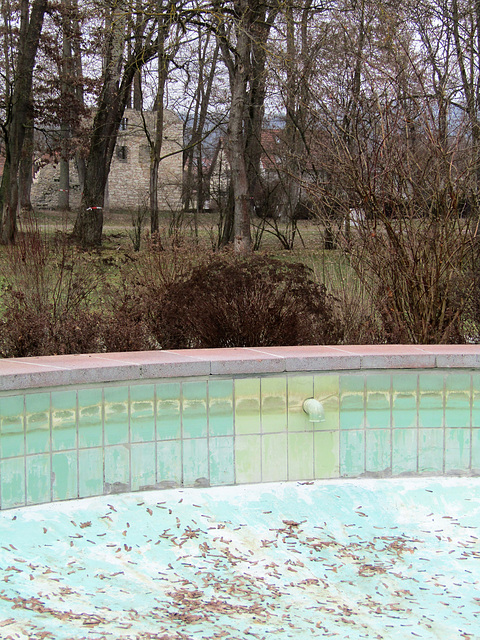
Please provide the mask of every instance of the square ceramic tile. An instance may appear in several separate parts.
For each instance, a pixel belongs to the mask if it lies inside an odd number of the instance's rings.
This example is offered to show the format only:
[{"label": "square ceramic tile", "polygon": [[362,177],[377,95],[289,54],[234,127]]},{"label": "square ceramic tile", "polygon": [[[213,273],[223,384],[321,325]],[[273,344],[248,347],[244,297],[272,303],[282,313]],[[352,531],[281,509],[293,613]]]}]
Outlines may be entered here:
[{"label": "square ceramic tile", "polygon": [[313,432],[293,432],[288,434],[288,480],[310,480],[314,478],[314,436]]},{"label": "square ceramic tile", "polygon": [[350,429],[355,430],[362,429],[365,425],[365,394],[364,390],[365,382],[365,375],[361,374],[351,375],[346,374],[340,376],[340,429]]},{"label": "square ceramic tile", "polygon": [[281,433],[279,434],[266,434],[262,436],[262,482],[283,481],[287,480],[287,433]]},{"label": "square ceramic tile", "polygon": [[92,388],[88,389],[82,389],[78,391],[78,442],[80,448],[93,447],[101,446],[103,442],[103,394],[101,388]]},{"label": "square ceramic tile", "polygon": [[168,440],[157,442],[157,483],[162,483],[168,486],[179,486],[182,482],[182,449],[180,440]]},{"label": "square ceramic tile", "polygon": [[445,472],[470,472],[471,440],[471,430],[468,428],[446,428],[445,433]]},{"label": "square ceramic tile", "polygon": [[156,385],[157,409],[157,439],[161,441],[166,440],[172,440],[180,438],[181,432],[181,418],[180,383],[162,383]]},{"label": "square ceramic tile", "polygon": [[261,482],[262,477],[261,468],[262,455],[261,454],[261,435],[237,435],[235,438],[235,475],[237,484],[248,483]]},{"label": "square ceramic tile", "polygon": [[183,401],[182,408],[183,438],[198,438],[207,436],[207,385],[206,381],[182,382]]},{"label": "square ceramic tile", "polygon": [[384,429],[368,429],[366,433],[366,473],[374,473],[387,476],[391,474],[391,434],[390,430]]},{"label": "square ceramic tile", "polygon": [[234,448],[233,437],[210,437],[209,442],[210,480],[211,486],[222,485],[230,485],[234,483],[235,476],[234,471]]},{"label": "square ceramic tile", "polygon": [[314,393],[313,384],[313,375],[288,375],[287,382],[288,393],[287,397],[288,421],[288,431],[313,431],[312,424],[309,422],[307,414],[303,411],[303,404],[306,399],[312,398]]},{"label": "square ceramic tile", "polygon": [[260,433],[261,429],[260,398],[260,378],[235,379],[235,434],[247,434]]},{"label": "square ceramic tile", "polygon": [[344,430],[340,432],[340,477],[354,477],[364,474],[365,470],[365,430]]},{"label": "square ceramic tile", "polygon": [[131,489],[130,474],[130,451],[128,446],[124,445],[118,445],[114,446],[109,446],[105,447],[104,457],[105,463],[105,485],[109,488],[111,492],[128,491]]},{"label": "square ceramic tile", "polygon": [[134,491],[154,487],[156,480],[156,470],[155,447],[150,443],[131,443],[131,490]]},{"label": "square ceramic tile", "polygon": [[104,454],[102,448],[83,449],[79,450],[79,497],[87,497],[101,495],[104,493]]},{"label": "square ceramic tile", "polygon": [[410,374],[400,375],[392,375],[392,385],[393,389],[392,402],[392,426],[395,428],[417,428],[417,411],[418,397],[417,382],[418,376]]},{"label": "square ceramic tile", "polygon": [[104,392],[104,400],[105,404],[104,411],[104,431],[105,445],[127,444],[129,441],[129,390],[128,386],[123,386],[119,387],[105,387]]},{"label": "square ceramic tile", "polygon": [[471,447],[472,451],[471,456],[471,468],[473,473],[480,474],[480,428],[476,428],[471,430]]},{"label": "square ceramic tile", "polygon": [[25,491],[25,459],[22,455],[22,457],[0,460],[0,485],[1,507],[3,509],[24,505],[26,500]]},{"label": "square ceramic tile", "polygon": [[15,396],[5,396],[0,398],[0,457],[4,458],[9,457],[15,457],[24,454],[25,446],[24,421],[24,395],[17,395]]},{"label": "square ceramic tile", "polygon": [[321,422],[313,424],[314,430],[324,430],[331,431],[339,428],[339,396],[340,376],[331,374],[325,375],[314,375],[314,398],[321,402],[323,407],[325,420]]},{"label": "square ceramic tile", "polygon": [[433,428],[437,429],[444,426],[444,379],[443,375],[432,373],[419,375],[419,387],[420,391],[419,402],[419,426],[423,428]]},{"label": "square ceramic tile", "polygon": [[443,473],[444,463],[444,431],[440,428],[435,429],[429,428],[419,429],[419,458],[418,469],[419,473],[431,474],[438,473]]},{"label": "square ceramic tile", "polygon": [[153,384],[147,384],[145,385],[132,385],[130,388],[130,429],[132,442],[149,442],[155,440],[155,388]]},{"label": "square ceramic tile", "polygon": [[381,428],[385,429],[389,429],[391,425],[391,407],[392,401],[391,376],[387,373],[380,374],[369,374],[366,378],[367,391],[366,396],[366,423],[367,427],[375,429]]},{"label": "square ceramic tile", "polygon": [[63,500],[77,498],[78,494],[77,469],[77,451],[65,451],[52,453],[52,494],[53,500]]},{"label": "square ceramic tile", "polygon": [[70,390],[68,391],[60,391],[52,392],[51,396],[52,416],[52,450],[56,451],[76,448],[77,444],[77,396],[76,391]]},{"label": "square ceramic tile", "polygon": [[400,475],[410,473],[410,474],[417,473],[418,463],[418,433],[416,429],[395,428],[392,433],[392,476]]},{"label": "square ceramic tile", "polygon": [[26,456],[26,484],[27,504],[35,504],[51,502],[51,462],[49,454]]},{"label": "square ceramic tile", "polygon": [[316,432],[314,435],[314,473],[316,479],[338,478],[340,474],[340,465],[339,450],[340,434],[338,430],[333,431]]},{"label": "square ceramic tile", "polygon": [[268,377],[261,379],[261,411],[262,433],[273,433],[285,431],[287,426],[287,397],[286,376]]},{"label": "square ceramic tile", "polygon": [[206,438],[198,438],[183,441],[183,482],[184,486],[207,486],[209,483],[209,466],[208,443]]},{"label": "square ceramic tile", "polygon": [[35,453],[45,453],[50,451],[50,393],[46,392],[40,393],[26,394],[26,451],[28,454]]},{"label": "square ceramic tile", "polygon": [[209,399],[208,414],[209,432],[210,436],[216,436],[233,435],[233,380],[209,380],[208,385],[208,395]]}]

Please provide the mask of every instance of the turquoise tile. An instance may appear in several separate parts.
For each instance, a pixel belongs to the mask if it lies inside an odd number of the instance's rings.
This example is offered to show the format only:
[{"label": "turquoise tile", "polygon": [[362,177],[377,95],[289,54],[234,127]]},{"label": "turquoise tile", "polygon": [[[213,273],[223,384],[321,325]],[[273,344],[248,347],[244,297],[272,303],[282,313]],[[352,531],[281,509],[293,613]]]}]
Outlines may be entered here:
[{"label": "turquoise tile", "polygon": [[183,482],[184,486],[193,486],[197,485],[204,486],[209,483],[209,466],[208,443],[206,438],[183,440]]},{"label": "turquoise tile", "polygon": [[424,473],[428,474],[435,473],[442,473],[444,460],[444,432],[442,428],[435,429],[425,428],[419,430],[419,440],[418,469],[419,473]]},{"label": "turquoise tile", "polygon": [[128,409],[129,403],[129,389],[127,385],[120,387],[105,387],[104,392],[105,413],[104,418],[104,431],[105,445],[125,444],[129,442],[129,413]]},{"label": "turquoise tile", "polygon": [[131,485],[130,480],[130,454],[129,447],[125,445],[117,445],[105,447],[104,457],[105,463],[105,484],[109,487],[110,491],[126,490],[130,490]]},{"label": "turquoise tile", "polygon": [[17,395],[15,396],[5,396],[0,398],[0,457],[4,458],[9,457],[15,457],[24,454],[25,448],[24,421],[24,395]]},{"label": "turquoise tile", "polygon": [[237,435],[235,438],[235,475],[237,484],[260,482],[262,477],[261,472],[261,435]]},{"label": "turquoise tile", "polygon": [[314,436],[313,432],[289,432],[288,437],[288,480],[310,480],[314,478]]},{"label": "turquoise tile", "polygon": [[102,389],[98,388],[92,388],[90,389],[83,389],[78,391],[78,442],[80,448],[93,447],[101,446],[103,442],[103,400]]},{"label": "turquoise tile", "polygon": [[209,442],[210,468],[210,483],[212,486],[221,485],[229,485],[233,484],[235,479],[234,468],[234,450],[233,437],[210,437]]},{"label": "turquoise tile", "polygon": [[439,428],[443,427],[444,423],[443,405],[444,401],[443,375],[435,374],[419,374],[419,381],[420,394],[419,399],[419,412],[418,416],[419,422],[419,426],[425,428]]},{"label": "turquoise tile", "polygon": [[286,376],[261,378],[261,427],[263,433],[273,433],[283,431],[287,429],[287,393]]},{"label": "turquoise tile", "polygon": [[471,430],[471,447],[472,451],[471,456],[471,468],[473,473],[480,474],[480,429],[476,428]]},{"label": "turquoise tile", "polygon": [[245,379],[235,379],[235,434],[249,434],[260,433],[261,429],[260,400],[260,378],[249,378]]},{"label": "turquoise tile", "polygon": [[341,375],[340,378],[340,429],[350,429],[357,430],[365,427],[365,405],[364,382],[364,375],[355,376]]},{"label": "turquoise tile", "polygon": [[395,428],[392,434],[392,475],[400,475],[410,473],[416,473],[418,464],[418,434],[417,429],[413,429]]},{"label": "turquoise tile", "polygon": [[392,397],[391,388],[391,376],[388,374],[377,375],[371,374],[366,377],[367,392],[366,397],[366,427],[378,429],[378,428],[389,429],[391,424],[391,401]]},{"label": "turquoise tile", "polygon": [[209,405],[208,412],[209,432],[210,436],[214,436],[233,435],[233,380],[213,380],[208,382],[208,387]]},{"label": "turquoise tile", "polygon": [[166,440],[157,443],[157,482],[167,485],[178,486],[182,484],[182,453],[180,440]]},{"label": "turquoise tile", "polygon": [[77,444],[77,396],[76,391],[62,391],[52,392],[51,396],[52,410],[52,450],[56,451],[76,448]]},{"label": "turquoise tile", "polygon": [[470,470],[471,438],[471,433],[469,428],[447,428],[445,431],[445,472],[467,472]]},{"label": "turquoise tile", "polygon": [[147,385],[132,385],[130,388],[130,420],[131,442],[146,442],[155,440],[155,388],[152,383]]},{"label": "turquoise tile", "polygon": [[204,381],[195,381],[193,382],[184,382],[182,386],[183,399],[182,410],[183,438],[188,438],[207,437],[207,383]]},{"label": "turquoise tile", "polygon": [[26,395],[25,403],[26,407],[26,451],[28,454],[33,453],[45,453],[50,451],[50,393],[35,393]]},{"label": "turquoise tile", "polygon": [[338,478],[340,474],[340,459],[339,455],[340,439],[340,434],[338,430],[331,431],[317,432],[314,435],[314,475],[315,479],[319,479]]},{"label": "turquoise tile", "polygon": [[397,393],[402,394],[417,396],[418,388],[418,374],[406,372],[407,373],[398,373],[392,375],[392,387],[393,393]]},{"label": "turquoise tile", "polygon": [[309,422],[308,417],[303,410],[303,404],[304,400],[309,398],[314,397],[313,375],[289,375],[287,378],[287,418],[289,431],[313,431],[312,424]]},{"label": "turquoise tile", "polygon": [[181,416],[180,383],[165,383],[156,385],[157,407],[157,440],[172,440],[180,438],[181,432]]},{"label": "turquoise tile", "polygon": [[325,419],[323,422],[315,423],[313,425],[314,430],[322,430],[331,431],[339,428],[339,405],[340,379],[340,375],[324,374],[316,374],[314,377],[314,393],[313,397],[321,402],[324,409]]},{"label": "turquoise tile", "polygon": [[77,469],[77,451],[66,451],[64,452],[57,452],[52,454],[52,492],[53,500],[63,500],[77,498],[78,494]]},{"label": "turquoise tile", "polygon": [[367,473],[376,473],[384,475],[390,475],[392,462],[391,459],[391,434],[390,430],[382,429],[368,429],[366,433],[366,462],[365,467]]},{"label": "turquoise tile", "polygon": [[417,428],[417,389],[402,389],[396,387],[396,379],[401,378],[401,376],[393,376],[393,383],[392,412],[392,426],[395,428]]},{"label": "turquoise tile", "polygon": [[266,434],[262,436],[262,482],[285,481],[288,479],[287,470],[287,433],[281,433],[279,434]]},{"label": "turquoise tile", "polygon": [[480,373],[473,373],[472,376],[472,427],[480,427]]},{"label": "turquoise tile", "polygon": [[27,456],[26,461],[26,484],[27,504],[37,504],[51,501],[51,463],[49,454],[41,454],[37,455]]},{"label": "turquoise tile", "polygon": [[467,373],[454,372],[446,375],[445,378],[445,387],[446,391],[461,391],[466,392],[470,394],[472,381],[471,374]]},{"label": "turquoise tile", "polygon": [[340,432],[340,477],[353,477],[361,475],[365,472],[365,432],[362,430],[346,430]]},{"label": "turquoise tile", "polygon": [[150,443],[137,443],[131,445],[131,490],[135,491],[154,487],[156,483],[156,470],[155,447]]},{"label": "turquoise tile", "polygon": [[0,485],[1,507],[3,509],[25,505],[25,459],[22,455],[22,457],[0,460]]},{"label": "turquoise tile", "polygon": [[102,448],[98,447],[96,448],[79,450],[79,497],[86,497],[100,495],[104,494],[104,457]]},{"label": "turquoise tile", "polygon": [[471,424],[471,405],[472,393],[471,386],[472,378],[470,374],[455,373],[447,374],[445,378],[445,387],[446,391],[445,406],[445,426],[448,428],[469,428]]}]

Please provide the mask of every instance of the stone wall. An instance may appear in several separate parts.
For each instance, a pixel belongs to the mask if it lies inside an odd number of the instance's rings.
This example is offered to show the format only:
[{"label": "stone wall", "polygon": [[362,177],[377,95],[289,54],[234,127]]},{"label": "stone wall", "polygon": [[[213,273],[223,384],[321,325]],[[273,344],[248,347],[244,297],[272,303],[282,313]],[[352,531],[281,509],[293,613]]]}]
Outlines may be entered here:
[{"label": "stone wall", "polygon": [[[119,132],[110,171],[105,197],[105,209],[136,210],[143,207],[148,207],[149,197],[149,176],[150,150],[145,132],[141,113],[132,109],[126,109]],[[175,210],[181,208],[182,180],[183,171],[182,164],[183,128],[181,120],[172,112],[166,110],[164,118],[164,133],[162,147],[162,156],[169,155],[160,163],[158,196],[160,209]],[[59,163],[50,162],[38,170],[33,181],[31,198],[33,206],[37,208],[57,208],[59,191]],[[70,205],[72,209],[79,207],[81,196],[77,173],[72,161],[70,168]],[[150,132],[154,135],[156,114],[152,112],[144,112],[145,121]]]}]

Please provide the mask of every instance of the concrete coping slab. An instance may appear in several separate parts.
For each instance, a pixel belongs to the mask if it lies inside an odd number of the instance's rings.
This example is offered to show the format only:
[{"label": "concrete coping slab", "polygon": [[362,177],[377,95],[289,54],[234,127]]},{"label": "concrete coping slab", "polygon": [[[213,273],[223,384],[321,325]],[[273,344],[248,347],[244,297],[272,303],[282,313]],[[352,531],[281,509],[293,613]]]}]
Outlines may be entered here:
[{"label": "concrete coping slab", "polygon": [[250,375],[302,371],[318,371],[396,369],[473,368],[480,367],[480,345],[342,345],[338,346],[300,346],[178,350],[92,354],[0,359],[0,390],[8,390],[95,383],[163,378],[218,375]]}]

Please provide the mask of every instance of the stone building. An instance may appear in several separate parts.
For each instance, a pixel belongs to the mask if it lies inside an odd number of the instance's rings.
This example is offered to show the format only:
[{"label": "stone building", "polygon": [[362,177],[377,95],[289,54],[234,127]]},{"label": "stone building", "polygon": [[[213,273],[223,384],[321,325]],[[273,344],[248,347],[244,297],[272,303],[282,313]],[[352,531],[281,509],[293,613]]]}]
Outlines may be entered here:
[{"label": "stone building", "polygon": [[[150,148],[145,131],[145,124],[150,134],[154,136],[156,112],[141,112],[130,109],[126,109],[119,128],[116,146],[112,160],[105,197],[104,208],[112,210],[134,211],[142,207],[148,207],[149,193]],[[159,171],[159,192],[158,196],[160,209],[171,210],[178,210],[181,206],[183,164],[182,166],[183,124],[179,117],[166,109],[164,116],[164,130],[162,148],[162,156],[167,156],[161,161]],[[32,205],[37,208],[58,208],[59,172],[59,164],[52,159],[35,172],[31,195]],[[73,162],[71,162],[70,175],[70,207],[76,209],[80,204],[81,194],[78,179]]]}]

